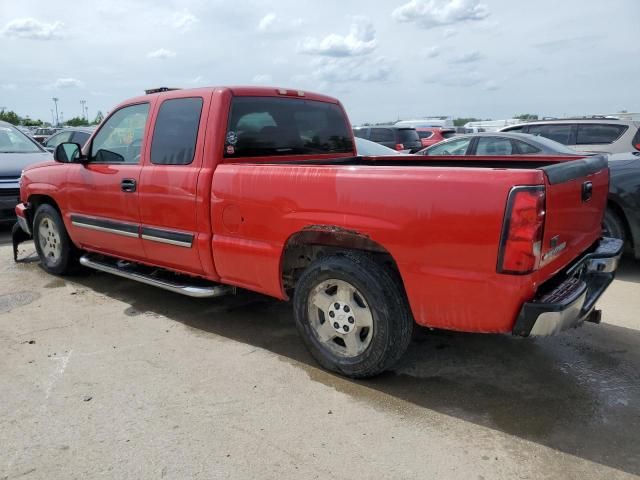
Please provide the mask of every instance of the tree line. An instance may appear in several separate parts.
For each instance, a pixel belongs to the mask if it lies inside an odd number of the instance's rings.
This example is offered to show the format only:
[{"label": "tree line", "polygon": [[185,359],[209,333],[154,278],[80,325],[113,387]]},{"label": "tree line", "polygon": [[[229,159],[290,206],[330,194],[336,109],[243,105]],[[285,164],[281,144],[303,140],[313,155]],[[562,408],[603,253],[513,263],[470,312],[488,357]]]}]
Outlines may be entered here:
[{"label": "tree line", "polygon": [[[50,124],[39,119],[31,119],[28,115],[23,117],[19,115],[15,112],[10,110],[8,111],[2,110],[0,113],[0,120],[16,125],[29,126],[45,126]],[[63,125],[70,126],[83,126],[96,125],[100,123],[104,117],[103,112],[98,111],[94,120],[90,123],[87,119],[80,117],[73,117],[64,122]]]}]

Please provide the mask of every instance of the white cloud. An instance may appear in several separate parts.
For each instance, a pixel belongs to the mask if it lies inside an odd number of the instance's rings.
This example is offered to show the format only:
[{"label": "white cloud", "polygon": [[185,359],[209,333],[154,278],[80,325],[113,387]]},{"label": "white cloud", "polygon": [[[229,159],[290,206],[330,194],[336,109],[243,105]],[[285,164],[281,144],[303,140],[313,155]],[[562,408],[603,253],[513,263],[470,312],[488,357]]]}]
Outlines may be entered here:
[{"label": "white cloud", "polygon": [[403,22],[414,22],[424,28],[430,28],[462,22],[483,20],[490,14],[487,6],[478,0],[410,0],[409,2],[397,8],[392,12],[392,16],[396,21]]},{"label": "white cloud", "polygon": [[173,58],[177,55],[174,51],[163,48],[159,48],[159,49],[149,52],[147,55],[148,58],[166,59]]},{"label": "white cloud", "polygon": [[392,64],[384,57],[380,57],[372,58],[368,57],[352,58],[320,58],[312,62],[312,71],[311,76],[314,80],[331,84],[340,84],[346,82],[382,82],[387,80],[390,76],[392,72]]},{"label": "white cloud", "polygon": [[2,84],[0,85],[0,89],[5,90],[15,90],[17,89],[17,85],[13,83],[8,83],[6,84]]},{"label": "white cloud", "polygon": [[272,12],[271,12],[262,17],[260,21],[259,21],[257,29],[259,33],[266,34],[279,34],[289,32],[299,27],[303,24],[303,20],[301,18],[289,19],[284,19]]},{"label": "white cloud", "polygon": [[174,13],[171,19],[170,24],[173,28],[179,31],[184,32],[190,31],[197,22],[199,21],[198,18],[185,8],[182,12],[178,12]]},{"label": "white cloud", "polygon": [[59,78],[52,84],[53,88],[60,89],[77,88],[81,88],[84,86],[84,82],[74,78],[69,77],[65,78]]},{"label": "white cloud", "polygon": [[267,84],[271,82],[272,82],[272,76],[268,74],[258,74],[253,77],[252,82],[252,83],[263,84]]},{"label": "white cloud", "polygon": [[441,52],[440,53],[440,48],[437,46],[432,46],[427,49],[422,53],[423,57],[428,58],[435,58],[439,56]]},{"label": "white cloud", "polygon": [[463,64],[476,62],[483,58],[482,54],[478,51],[474,50],[463,54],[451,59],[449,63],[456,64]]},{"label": "white cloud", "polygon": [[456,29],[452,28],[446,28],[443,33],[443,37],[446,38],[450,38],[456,35],[457,35],[458,31]]},{"label": "white cloud", "polygon": [[8,22],[2,30],[3,34],[8,37],[12,37],[39,40],[48,40],[63,37],[63,23],[57,21],[53,23],[45,23],[33,18],[19,18]]},{"label": "white cloud", "polygon": [[342,57],[364,55],[371,53],[377,46],[375,30],[370,20],[364,17],[355,17],[353,22],[347,35],[341,35],[333,33],[321,39],[313,38],[308,38],[302,41],[299,47],[299,51],[303,53],[313,54],[334,57]]},{"label": "white cloud", "polygon": [[202,75],[199,75],[189,80],[188,81],[189,84],[196,86],[200,86],[204,85],[208,83],[208,80],[203,77]]},{"label": "white cloud", "polygon": [[424,78],[425,83],[442,85],[448,87],[472,87],[487,83],[486,76],[476,71],[449,71],[432,74]]},{"label": "white cloud", "polygon": [[484,88],[485,90],[492,91],[498,90],[500,87],[495,81],[491,80],[490,80],[486,82],[485,81]]}]

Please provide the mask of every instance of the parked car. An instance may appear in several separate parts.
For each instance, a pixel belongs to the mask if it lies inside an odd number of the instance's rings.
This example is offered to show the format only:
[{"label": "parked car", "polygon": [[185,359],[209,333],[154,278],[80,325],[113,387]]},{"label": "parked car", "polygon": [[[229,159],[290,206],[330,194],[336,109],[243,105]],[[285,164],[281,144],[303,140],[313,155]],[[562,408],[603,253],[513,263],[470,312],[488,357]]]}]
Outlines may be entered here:
[{"label": "parked car", "polygon": [[33,138],[38,142],[42,144],[43,142],[58,131],[61,129],[57,128],[52,128],[47,127],[43,128],[40,128],[36,129],[33,135]]},{"label": "parked car", "polygon": [[358,155],[367,156],[375,156],[398,155],[407,155],[403,153],[374,142],[359,137],[355,137],[355,144],[356,150]]},{"label": "parked car", "polygon": [[455,136],[432,146],[418,151],[417,155],[480,155],[487,156],[530,155],[566,155],[579,156],[580,154],[571,148],[549,139],[521,133],[508,133],[479,133]]},{"label": "parked car", "polygon": [[357,127],[353,129],[354,136],[366,139],[404,153],[413,153],[419,150],[422,146],[419,137],[415,128],[411,127],[383,126],[377,126],[373,127]]},{"label": "parked car", "polygon": [[471,157],[455,166],[422,164],[413,156],[358,157],[348,119],[338,100],[313,93],[262,87],[215,88],[161,92],[130,99],[115,108],[84,147],[68,141],[57,146],[53,161],[24,170],[20,203],[16,208],[22,235],[32,234],[43,269],[58,276],[67,273],[77,264],[198,298],[227,295],[239,287],[282,299],[292,298],[296,325],[308,349],[323,367],[353,377],[367,377],[392,367],[408,347],[414,322],[424,326],[472,332],[548,335],[601,317],[594,304],[612,280],[623,247],[620,240],[602,238],[601,222],[606,203],[609,175],[606,158],[597,155],[569,162],[547,158],[533,163],[517,156],[508,164],[503,158]]},{"label": "parked car", "polygon": [[609,117],[592,118],[584,118],[539,121],[506,127],[499,131],[504,132],[514,132],[527,133],[548,138],[579,151],[610,153],[623,153],[633,151],[640,151],[640,121],[622,120]]},{"label": "parked car", "polygon": [[610,183],[609,197],[603,224],[606,236],[624,239],[633,251],[635,258],[640,260],[640,153],[627,153],[609,155]]},{"label": "parked car", "polygon": [[22,170],[31,164],[52,159],[51,153],[47,152],[36,142],[14,126],[4,121],[0,121],[0,222],[15,221],[15,208],[19,201],[19,181]]},{"label": "parked car", "polygon": [[64,142],[71,142],[83,145],[87,141],[94,130],[94,128],[88,127],[75,127],[71,128],[66,128],[58,132],[47,139],[43,143],[44,148],[52,153],[58,145]]},{"label": "parked car", "polygon": [[456,134],[455,128],[446,129],[434,127],[427,128],[425,127],[423,128],[416,128],[416,130],[420,139],[422,147],[428,147],[451,137]]}]

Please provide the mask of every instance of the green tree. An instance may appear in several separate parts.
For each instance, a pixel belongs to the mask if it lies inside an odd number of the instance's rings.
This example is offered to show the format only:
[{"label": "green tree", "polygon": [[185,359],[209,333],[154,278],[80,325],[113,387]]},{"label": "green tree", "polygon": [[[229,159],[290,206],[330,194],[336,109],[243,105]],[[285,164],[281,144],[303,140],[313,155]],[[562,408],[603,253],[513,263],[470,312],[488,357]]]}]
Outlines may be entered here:
[{"label": "green tree", "polygon": [[31,119],[31,118],[27,116],[28,117],[23,117],[21,120],[22,125],[27,126],[41,126],[43,125],[43,121],[38,119]]},{"label": "green tree", "polygon": [[74,117],[64,122],[69,126],[88,126],[89,122],[84,118],[80,117]]},{"label": "green tree", "polygon": [[454,126],[458,127],[463,126],[468,122],[479,121],[480,119],[472,117],[468,117],[470,118],[457,118],[453,120],[454,124]]},{"label": "green tree", "polygon": [[513,115],[515,116],[512,118],[519,119],[525,121],[534,121],[539,119],[539,116],[536,114],[521,114],[517,115]]},{"label": "green tree", "polygon": [[0,111],[0,120],[5,121],[14,125],[19,125],[20,123],[20,118],[15,112],[11,111],[6,111],[2,110],[4,111]]}]

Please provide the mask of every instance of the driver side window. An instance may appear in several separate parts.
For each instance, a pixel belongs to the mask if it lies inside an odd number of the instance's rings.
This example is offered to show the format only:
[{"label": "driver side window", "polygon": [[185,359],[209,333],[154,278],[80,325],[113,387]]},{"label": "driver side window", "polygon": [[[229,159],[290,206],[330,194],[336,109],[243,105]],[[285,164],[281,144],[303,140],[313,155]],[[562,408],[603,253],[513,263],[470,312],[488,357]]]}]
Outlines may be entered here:
[{"label": "driver side window", "polygon": [[439,143],[428,149],[427,152],[428,155],[466,155],[470,141],[471,141],[471,137],[466,137],[458,139]]},{"label": "driver side window", "polygon": [[96,135],[91,146],[90,158],[93,163],[117,163],[134,164],[139,163],[145,128],[149,110],[149,104],[145,103],[125,107],[119,110],[108,119]]}]

